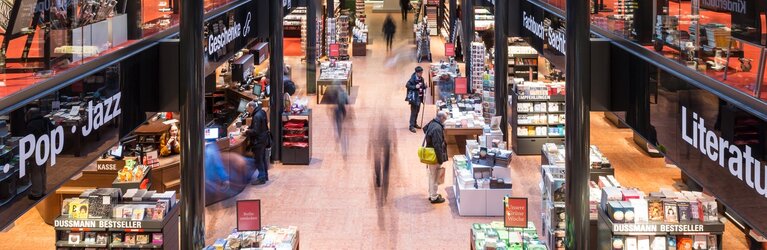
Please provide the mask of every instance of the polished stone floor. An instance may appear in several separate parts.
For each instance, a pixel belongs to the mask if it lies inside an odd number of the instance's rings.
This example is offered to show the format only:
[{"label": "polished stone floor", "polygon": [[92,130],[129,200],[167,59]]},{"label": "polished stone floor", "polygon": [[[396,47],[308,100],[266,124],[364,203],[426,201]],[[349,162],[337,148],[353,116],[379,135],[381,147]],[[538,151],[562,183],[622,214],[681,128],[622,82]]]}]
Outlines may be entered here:
[{"label": "polished stone floor", "polygon": [[[354,57],[354,87],[351,94],[350,117],[344,132],[349,146],[345,156],[336,139],[331,115],[333,106],[324,104],[317,105],[313,96],[308,97],[313,113],[313,160],[309,166],[291,166],[275,165],[270,171],[270,183],[260,186],[251,186],[235,197],[207,207],[205,215],[207,244],[227,235],[235,228],[235,201],[245,199],[260,199],[262,203],[262,220],[265,225],[296,226],[300,229],[300,244],[303,249],[469,249],[469,229],[472,223],[493,221],[501,218],[471,217],[459,217],[454,198],[443,204],[433,205],[427,202],[427,173],[423,165],[419,163],[415,153],[423,138],[422,133],[412,134],[407,129],[408,105],[404,102],[405,90],[404,85],[416,65],[427,66],[426,62],[419,64],[415,62],[415,46],[412,42],[412,22],[404,24],[397,20],[398,29],[393,51],[387,53],[380,30],[385,14],[369,14],[371,44],[366,57]],[[631,130],[614,128],[599,113],[592,113],[592,144],[598,145],[616,167],[616,178],[625,185],[653,191],[661,187],[673,187],[680,180],[679,169],[666,167],[664,160],[650,158],[631,142]],[[54,249],[53,229],[42,221],[34,208],[19,220],[13,228],[0,234],[0,249]],[[512,163],[512,173],[514,177],[514,196],[529,197],[530,219],[540,228],[539,156],[515,156]],[[377,203],[383,192],[373,185],[372,153],[382,148],[375,140],[381,134],[372,132],[379,125],[389,129],[395,148],[388,192],[384,203]],[[746,249],[743,237],[732,224],[728,224],[724,249]],[[304,69],[299,58],[290,57],[284,60],[293,67],[293,78],[301,89],[305,87]],[[435,61],[443,57],[442,42],[434,38],[432,48]],[[449,198],[453,197],[450,185],[451,171],[448,167],[447,184],[440,186],[440,193]],[[435,106],[425,106],[426,121],[435,114]]]}]

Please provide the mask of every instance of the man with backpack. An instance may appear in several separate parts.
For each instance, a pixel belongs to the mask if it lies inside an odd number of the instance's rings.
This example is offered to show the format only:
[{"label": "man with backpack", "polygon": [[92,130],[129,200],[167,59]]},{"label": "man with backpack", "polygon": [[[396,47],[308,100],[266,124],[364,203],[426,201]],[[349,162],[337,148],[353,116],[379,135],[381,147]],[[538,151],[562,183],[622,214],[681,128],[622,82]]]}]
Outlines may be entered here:
[{"label": "man with backpack", "polygon": [[423,73],[423,69],[421,66],[417,66],[414,72],[409,80],[406,85],[407,91],[407,95],[405,100],[409,103],[411,108],[409,124],[409,129],[412,133],[416,133],[416,129],[421,129],[421,126],[418,125],[416,121],[418,116],[419,110],[423,101],[424,94],[427,87],[424,82]]}]

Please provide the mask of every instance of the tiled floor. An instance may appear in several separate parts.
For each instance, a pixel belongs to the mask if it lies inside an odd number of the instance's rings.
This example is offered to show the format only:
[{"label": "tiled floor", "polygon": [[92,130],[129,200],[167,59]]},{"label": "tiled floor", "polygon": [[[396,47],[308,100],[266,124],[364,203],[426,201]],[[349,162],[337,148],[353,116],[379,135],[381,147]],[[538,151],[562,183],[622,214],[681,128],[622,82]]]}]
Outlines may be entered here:
[{"label": "tiled floor", "polygon": [[[453,198],[444,204],[432,205],[426,201],[427,186],[426,171],[416,158],[415,151],[422,139],[422,134],[413,134],[407,131],[408,106],[404,101],[404,84],[415,66],[415,46],[412,42],[412,22],[404,25],[399,22],[394,51],[387,53],[379,30],[385,14],[369,14],[371,44],[367,57],[353,57],[355,84],[352,94],[351,116],[345,131],[350,146],[345,159],[335,139],[331,105],[319,105],[310,97],[309,102],[313,110],[314,147],[312,163],[308,166],[274,166],[270,171],[270,182],[262,186],[250,186],[237,196],[206,208],[206,243],[210,244],[217,238],[225,237],[235,227],[234,208],[237,199],[262,199],[263,224],[299,227],[302,249],[467,249],[469,228],[472,223],[494,221],[501,218],[459,217]],[[663,159],[650,159],[632,143],[630,130],[613,128],[600,114],[592,113],[592,144],[598,145],[616,167],[617,178],[625,185],[653,191],[661,187],[671,187],[679,178],[679,169],[667,168]],[[53,229],[43,223],[36,211],[32,210],[21,218],[11,230],[0,234],[0,247],[11,249],[53,249]],[[514,177],[514,196],[529,197],[530,219],[540,227],[539,156],[515,156],[512,163],[512,173]],[[381,149],[373,140],[379,136],[372,131],[379,124],[391,130],[395,148],[387,200],[380,207],[376,201],[381,192],[373,186],[373,173],[370,153]],[[724,249],[745,249],[743,238],[732,225],[728,225]],[[299,58],[291,58],[284,60],[293,66],[293,78],[300,87],[305,87],[305,74]],[[432,43],[434,59],[439,60],[443,56],[441,42],[435,39]],[[452,170],[448,168],[447,183],[440,187],[440,193],[452,198],[449,188]],[[426,106],[427,121],[435,112],[434,106]]]}]

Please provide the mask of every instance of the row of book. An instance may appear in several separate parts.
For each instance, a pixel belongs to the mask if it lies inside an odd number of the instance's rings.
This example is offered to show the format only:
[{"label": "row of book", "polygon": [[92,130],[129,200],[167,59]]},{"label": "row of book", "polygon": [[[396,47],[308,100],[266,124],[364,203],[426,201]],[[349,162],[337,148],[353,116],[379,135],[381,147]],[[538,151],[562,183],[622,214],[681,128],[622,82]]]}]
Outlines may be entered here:
[{"label": "row of book", "polygon": [[718,245],[717,236],[715,235],[685,235],[675,236],[671,235],[669,236],[614,236],[611,243],[614,250],[666,250],[670,249],[681,250],[694,250],[692,249],[716,250]]},{"label": "row of book", "polygon": [[62,231],[64,237],[60,237],[67,239],[66,243],[73,245],[78,245],[82,244],[91,245],[104,245],[108,244],[117,245],[146,245],[150,244],[159,246],[163,244],[164,238],[162,233],[135,233],[113,232],[111,234],[111,242],[109,237],[111,233],[105,232],[86,232]]},{"label": "row of book", "polygon": [[177,201],[175,191],[160,192],[137,189],[129,189],[123,194],[120,188],[100,188],[86,190],[80,196],[66,199],[62,202],[62,208],[61,212],[62,216],[72,219],[103,219],[110,218],[140,220],[148,219],[155,220],[162,220],[167,212],[176,205]]},{"label": "row of book", "polygon": [[671,223],[712,222],[718,222],[719,220],[717,209],[717,204],[714,198],[699,192],[693,192],[687,191],[679,192],[663,189],[659,192],[652,192],[649,196],[645,196],[643,192],[637,190],[614,187],[606,187],[602,189],[601,206],[607,213],[611,220],[616,223],[636,223],[659,222]]}]

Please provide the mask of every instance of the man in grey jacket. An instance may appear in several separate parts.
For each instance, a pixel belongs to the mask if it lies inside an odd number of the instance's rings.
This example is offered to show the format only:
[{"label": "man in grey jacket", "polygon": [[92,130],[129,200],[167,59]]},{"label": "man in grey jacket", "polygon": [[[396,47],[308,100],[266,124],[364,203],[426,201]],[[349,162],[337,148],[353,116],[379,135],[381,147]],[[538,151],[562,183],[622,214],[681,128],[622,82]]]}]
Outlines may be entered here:
[{"label": "man in grey jacket", "polygon": [[443,203],[445,200],[442,196],[438,194],[438,182],[440,170],[442,168],[442,164],[447,161],[447,149],[444,137],[444,123],[447,119],[447,113],[443,111],[439,111],[434,119],[424,126],[425,140],[426,147],[432,147],[435,151],[438,163],[437,165],[427,165],[429,172],[429,201],[433,204]]}]

